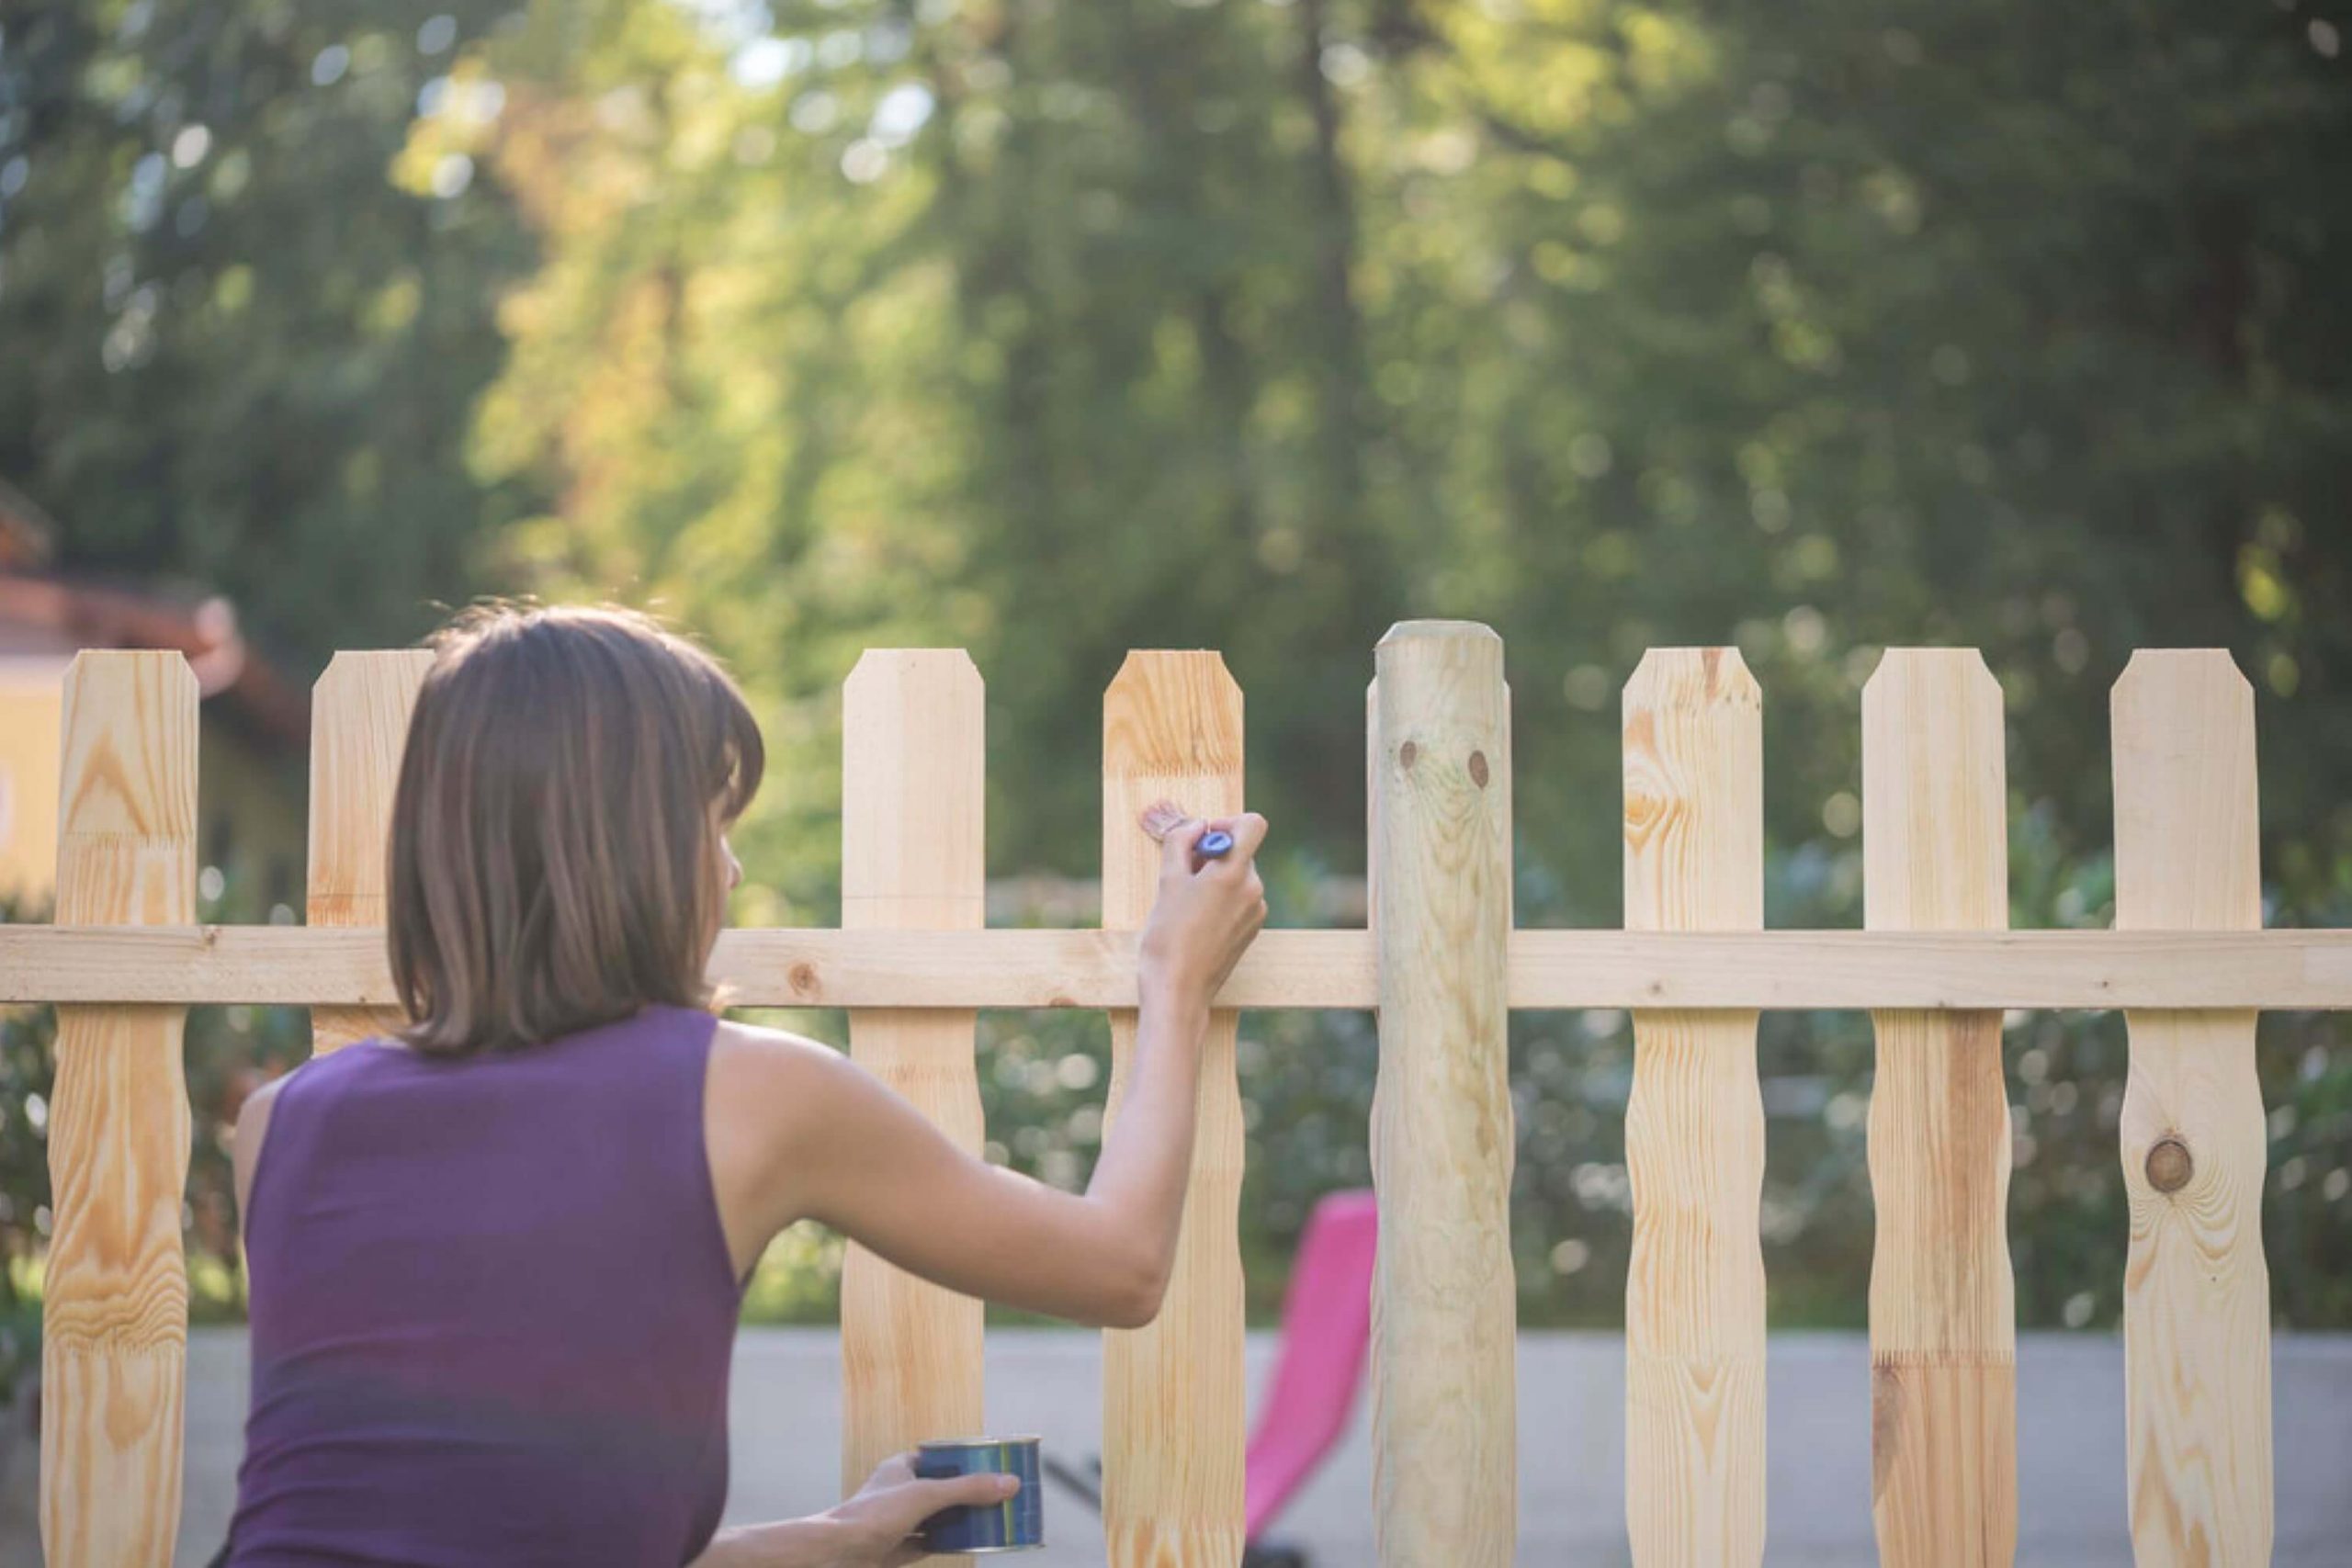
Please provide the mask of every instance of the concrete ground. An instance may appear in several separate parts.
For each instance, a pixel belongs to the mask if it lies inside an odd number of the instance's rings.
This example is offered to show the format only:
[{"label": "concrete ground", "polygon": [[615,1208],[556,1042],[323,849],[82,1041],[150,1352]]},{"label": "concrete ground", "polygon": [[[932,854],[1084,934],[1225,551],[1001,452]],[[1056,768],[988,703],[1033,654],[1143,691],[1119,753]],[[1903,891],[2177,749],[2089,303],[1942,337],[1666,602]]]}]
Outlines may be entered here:
[{"label": "concrete ground", "polygon": [[[2120,1343],[2111,1337],[2026,1335],[2020,1342],[2019,1462],[2023,1524],[2019,1562],[2067,1568],[2127,1568]],[[1623,1536],[1622,1342],[1611,1334],[1527,1334],[1520,1348],[1521,1563],[1616,1565],[1629,1561]],[[1871,1563],[1867,1342],[1858,1335],[1792,1335],[1772,1341],[1768,1471],[1770,1562],[1832,1568]],[[839,1429],[837,1339],[830,1330],[752,1329],[738,1341],[733,1397],[732,1520],[769,1518],[818,1510],[832,1500]],[[2280,1337],[2275,1358],[2278,1568],[2317,1568],[2346,1562],[2352,1514],[2352,1337]],[[987,1375],[991,1424],[1001,1431],[1042,1433],[1050,1451],[1077,1461],[1096,1451],[1100,1427],[1099,1341],[1090,1333],[1006,1330],[989,1335]],[[239,1331],[208,1330],[191,1336],[187,1487],[180,1562],[198,1568],[220,1541],[232,1499],[245,1386],[244,1338]],[[1368,1410],[1360,1403],[1344,1446],[1283,1518],[1279,1536],[1311,1549],[1316,1568],[1358,1568],[1372,1562]],[[1037,1568],[1076,1568],[1103,1561],[1090,1513],[1057,1487],[1046,1495],[1048,1550],[1023,1560]],[[1253,1392],[1264,1375],[1272,1341],[1253,1336],[1248,1366]],[[32,1562],[6,1534],[0,1525],[0,1562]]]}]

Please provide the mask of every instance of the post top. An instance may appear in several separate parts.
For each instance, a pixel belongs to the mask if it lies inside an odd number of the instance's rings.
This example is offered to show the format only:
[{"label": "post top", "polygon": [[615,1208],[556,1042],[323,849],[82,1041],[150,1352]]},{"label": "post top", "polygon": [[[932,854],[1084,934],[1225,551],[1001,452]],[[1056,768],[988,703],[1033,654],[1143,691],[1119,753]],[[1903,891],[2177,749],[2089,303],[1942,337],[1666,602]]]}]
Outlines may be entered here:
[{"label": "post top", "polygon": [[1417,619],[1396,622],[1379,641],[1381,645],[1418,639],[1476,639],[1499,641],[1498,634],[1483,623],[1464,620],[1435,619]]}]

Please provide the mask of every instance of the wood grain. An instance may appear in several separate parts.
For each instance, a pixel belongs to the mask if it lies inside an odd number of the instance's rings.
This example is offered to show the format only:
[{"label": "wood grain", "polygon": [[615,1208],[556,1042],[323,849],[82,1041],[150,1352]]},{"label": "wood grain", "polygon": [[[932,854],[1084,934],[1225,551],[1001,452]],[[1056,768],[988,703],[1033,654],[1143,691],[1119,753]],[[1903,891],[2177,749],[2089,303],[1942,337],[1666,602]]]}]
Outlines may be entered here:
[{"label": "wood grain", "polygon": [[[984,688],[977,668],[961,649],[867,650],[845,682],[843,727],[842,920],[849,930],[976,930],[984,922]],[[845,1256],[841,1312],[843,1384],[842,1470],[844,1495],[854,1492],[882,1460],[924,1440],[984,1432],[982,1303],[899,1270],[853,1242]],[[849,1014],[851,1055],[977,1158],[984,1130],[975,1061],[976,1014],[967,1010],[861,1009]]]},{"label": "wood grain", "polygon": [[[2000,1057],[2000,1013],[1874,1010],[1877,1069],[1867,1134],[1877,1229],[1870,1295],[1872,1377],[1873,1517],[1882,1561],[1889,1568],[1977,1568],[2013,1562],[2017,1537],[2014,1280],[2005,1232],[2012,1139]],[[2001,694],[1975,649],[1889,649],[1863,691],[1865,924],[1880,929],[1996,929],[2007,926],[2006,775]]]},{"label": "wood grain", "polygon": [[[51,1568],[167,1568],[180,1510],[187,1294],[181,1222],[192,1130],[182,1058],[184,1008],[76,1006],[60,1008],[48,1148],[54,1218],[44,1289],[40,1529]],[[178,652],[86,651],[77,657],[65,680],[56,914],[71,923],[187,923],[194,915],[198,691],[194,676]]]},{"label": "wood grain", "polygon": [[[1244,1541],[1244,1295],[1238,1232],[1244,1139],[1235,1055],[1238,1013],[1214,1011],[1202,1049],[1194,1153],[1173,1272],[1158,1319],[1139,1331],[1106,1330],[1103,1338],[1103,1523],[1111,1568],[1238,1568]],[[1130,931],[1148,919],[1158,879],[1160,850],[1138,826],[1138,813],[1162,795],[1201,817],[1230,815],[1243,808],[1243,708],[1241,693],[1215,652],[1131,651],[1105,694],[1103,724],[1102,925]],[[1111,1017],[1113,1069],[1105,1126],[1115,1127],[1136,1048],[1136,1015],[1121,1010]]]},{"label": "wood grain", "polygon": [[[411,715],[435,654],[426,649],[336,653],[312,689],[307,919],[311,927],[379,929],[386,923],[387,850],[393,805]],[[321,1055],[358,1040],[397,1030],[407,1021],[401,1009],[327,1005],[311,1009],[313,1052]]]},{"label": "wood grain", "polygon": [[[1518,1009],[2352,1009],[2352,930],[2140,932],[2108,931],[1636,932],[1532,928],[1510,935],[1510,1006]],[[933,932],[777,928],[732,930],[721,935],[710,971],[741,1006],[1117,1009],[1136,1006],[1135,932],[1010,928]],[[0,926],[0,1001],[394,1006],[380,930],[175,925],[146,928]],[[1283,929],[1262,931],[1216,1000],[1221,1008],[1371,1010],[1378,1002],[1374,940],[1367,930]]]},{"label": "wood grain", "polygon": [[[1760,1563],[1765,1541],[1765,1280],[1759,1221],[1766,1145],[1754,1011],[1634,1009],[1635,1061],[1625,1132],[1634,1230],[1627,1283],[1627,1517],[1634,1561],[1646,1568]],[[1763,916],[1761,695],[1736,649],[1651,649],[1623,692],[1624,919],[1629,930],[1760,930]]]},{"label": "wood grain", "polygon": [[[2129,1489],[2135,1560],[2142,1568],[2226,1568],[2271,1561],[2273,1517],[2268,1282],[2259,1218],[2267,1160],[2266,1118],[2256,1067],[2255,1011],[2128,1011],[2130,1056],[2120,1134],[2131,1226],[2124,1295]],[[2257,928],[2262,924],[2253,692],[2223,649],[2140,650],[2111,694],[2117,844],[2116,925],[2122,929]]]},{"label": "wood grain", "polygon": [[1378,755],[1374,924],[1379,956],[1379,1060],[1370,1141],[1380,1224],[1373,1303],[1374,1524],[1382,1568],[1506,1568],[1516,1542],[1515,1291],[1510,1239],[1509,1195],[1515,1152],[1507,1073],[1507,940],[1511,922],[1511,757],[1501,641],[1486,626],[1456,622],[1406,622],[1392,628],[1377,648]]}]

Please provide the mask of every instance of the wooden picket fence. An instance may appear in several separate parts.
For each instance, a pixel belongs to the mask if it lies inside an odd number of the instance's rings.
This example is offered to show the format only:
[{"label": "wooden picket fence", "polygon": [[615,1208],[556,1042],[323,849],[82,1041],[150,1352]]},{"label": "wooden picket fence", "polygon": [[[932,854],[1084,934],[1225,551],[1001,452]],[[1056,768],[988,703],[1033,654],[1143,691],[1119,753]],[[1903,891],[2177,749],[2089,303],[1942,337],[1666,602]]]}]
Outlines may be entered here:
[{"label": "wooden picket fence", "polygon": [[[2002,1008],[2128,1008],[2132,1054],[2120,1137],[2132,1215],[2126,1299],[2130,1525],[2142,1564],[2267,1562],[2272,1525],[2267,1290],[2257,1215],[2267,1153],[2253,1048],[2256,1009],[2352,1007],[2352,932],[2260,930],[2252,693],[2220,650],[2141,651],[2113,691],[2117,930],[2008,931],[2001,694],[1973,649],[1891,649],[1863,692],[1865,931],[1763,931],[1759,691],[1732,649],[1654,649],[1623,691],[1625,930],[1514,930],[1510,701],[1499,639],[1473,623],[1413,622],[1381,641],[1370,705],[1372,930],[1265,931],[1221,996],[1203,1076],[1199,1139],[1178,1264],[1159,1320],[1104,1338],[1106,1557],[1120,1568],[1238,1563],[1243,1522],[1243,1296],[1236,1219],[1244,1146],[1233,1049],[1238,1009],[1377,1008],[1381,1060],[1370,1136],[1381,1222],[1374,1297],[1374,1514],[1383,1565],[1490,1568],[1511,1562],[1516,1534],[1515,1303],[1507,1207],[1515,1149],[1504,1043],[1511,1008],[1632,1008],[1637,1056],[1626,1132],[1634,1221],[1627,1297],[1627,1528],[1641,1564],[1757,1564],[1763,1554],[1766,1312],[1758,1215],[1765,1144],[1754,1039],[1761,1008],[1869,1008],[1879,1044],[1868,1142],[1878,1227],[1871,1292],[1875,1525],[1887,1564],[2008,1563],[2017,1536],[2013,1280],[2003,1227],[2012,1140],[1999,1052]],[[386,1022],[382,837],[423,652],[339,654],[315,689],[308,928],[205,928],[194,924],[197,685],[176,653],[84,652],[67,678],[57,926],[0,928],[0,1000],[62,1003],[51,1134],[54,1227],[47,1270],[41,1523],[52,1568],[167,1564],[179,1508],[186,1302],[181,1213],[190,1141],[181,1033],[188,1003],[308,1003],[322,1051]],[[1242,696],[1214,652],[1136,652],[1104,704],[1102,931],[983,931],[982,682],[960,650],[868,652],[845,687],[842,930],[729,931],[713,964],[742,1003],[849,1007],[853,1054],[976,1151],[975,1008],[1086,1007],[1113,1012],[1114,1121],[1134,1040],[1133,931],[1148,914],[1157,859],[1134,814],[1160,794],[1211,814],[1243,803]],[[844,1480],[922,1436],[983,1429],[980,1307],[851,1249],[843,1285]]]}]

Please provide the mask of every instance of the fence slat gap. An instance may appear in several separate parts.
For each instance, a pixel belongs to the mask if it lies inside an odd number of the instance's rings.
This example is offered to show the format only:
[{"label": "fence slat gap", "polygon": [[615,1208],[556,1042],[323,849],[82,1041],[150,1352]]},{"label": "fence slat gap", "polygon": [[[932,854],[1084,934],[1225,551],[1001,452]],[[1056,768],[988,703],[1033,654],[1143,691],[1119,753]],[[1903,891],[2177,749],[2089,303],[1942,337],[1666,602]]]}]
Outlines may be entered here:
[{"label": "fence slat gap", "polygon": [[[1954,1562],[2004,1564],[2014,1560],[2017,1528],[2014,1279],[2006,1237],[2006,1203],[2012,1156],[1997,1010],[1921,1011],[1875,1010],[1876,1073],[1868,1122],[1868,1160],[1877,1220],[1869,1308],[1872,1359],[1873,1517],[1883,1562],[1890,1568],[1939,1568]],[[2007,922],[2004,731],[2000,692],[1976,649],[1889,649],[1862,692],[1865,921],[1870,929],[2002,929]]]},{"label": "fence slat gap", "polygon": [[[1766,1130],[1757,1060],[1757,1012],[1634,1009],[1635,1056],[1624,1132],[1634,1223],[1627,1283],[1626,1507],[1633,1558],[1645,1568],[1721,1568],[1761,1562],[1765,1538],[1765,1276],[1759,1229]],[[1639,931],[1760,930],[1763,913],[1761,694],[1735,648],[1650,649],[1623,694],[1625,926]]]},{"label": "fence slat gap", "polygon": [[1379,1229],[1373,1303],[1374,1528],[1382,1568],[1508,1568],[1516,1545],[1516,1296],[1508,1223],[1515,1138],[1507,1077],[1508,940],[1511,920],[1511,764],[1502,644],[1490,629],[1468,622],[1401,622],[1376,649],[1378,752],[1374,923],[1379,956],[1379,1060],[1370,1138]]},{"label": "fence slat gap", "polygon": [[[307,920],[314,928],[381,928],[386,922],[386,849],[409,721],[434,654],[428,649],[336,653],[312,689]],[[311,1020],[314,1055],[400,1027],[405,1019],[398,1008],[322,1004],[313,1006]]]},{"label": "fence slat gap", "polygon": [[[48,1145],[53,1219],[43,1292],[40,1529],[51,1568],[169,1568],[180,1513],[187,1297],[181,1222],[192,1129],[183,1059],[184,1006],[61,1006]],[[194,919],[198,688],[179,652],[83,651],[65,676],[56,914],[74,924],[184,924]]]},{"label": "fence slat gap", "polygon": [[[960,649],[865,651],[844,683],[842,767],[842,922],[845,930],[970,931],[984,920],[984,687],[977,668]],[[983,1303],[901,1271],[853,1241],[845,1250],[841,1307],[843,1389],[842,1467],[844,1495],[855,1491],[879,1461],[920,1440],[983,1432]],[[981,1153],[984,1126],[975,1063],[976,1015],[971,1010],[857,1009],[849,1013],[851,1055],[976,1157]]]},{"label": "fence slat gap", "polygon": [[[2123,1296],[2132,1539],[2140,1563],[2267,1563],[2273,1540],[2269,1301],[2259,1213],[2267,1161],[2266,1118],[2256,1073],[2255,1010],[2126,1012],[2130,1061],[2120,1131],[2131,1226]],[[2115,685],[2111,700],[2116,828],[2116,924],[2120,929],[2258,928],[2261,924],[2255,721],[2252,690],[2223,649],[2139,650]]]},{"label": "fence slat gap", "polygon": [[[1103,1523],[1111,1568],[1208,1568],[1238,1562],[1244,1537],[1244,1286],[1238,1246],[1238,1207],[1245,1143],[1236,1066],[1238,1011],[1215,1011],[1202,1047],[1194,1151],[1175,1264],[1158,1319],[1139,1331],[1107,1330],[1103,1338]],[[1159,849],[1138,827],[1138,813],[1161,795],[1197,816],[1231,815],[1243,807],[1243,700],[1219,654],[1207,651],[1131,651],[1105,694],[1103,712],[1102,925],[1107,929],[1136,929],[1150,914],[1159,866]],[[1111,1014],[1113,1068],[1105,1124],[1115,1125],[1136,1049],[1136,1014],[1123,1010]]]}]

